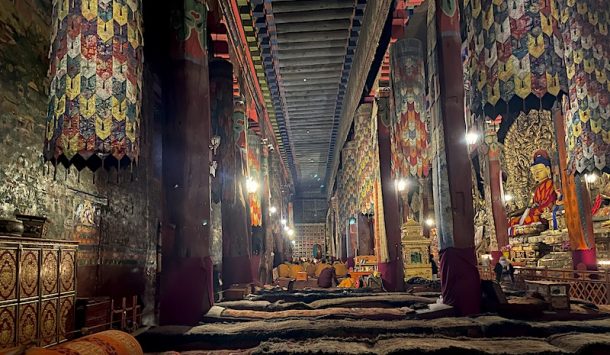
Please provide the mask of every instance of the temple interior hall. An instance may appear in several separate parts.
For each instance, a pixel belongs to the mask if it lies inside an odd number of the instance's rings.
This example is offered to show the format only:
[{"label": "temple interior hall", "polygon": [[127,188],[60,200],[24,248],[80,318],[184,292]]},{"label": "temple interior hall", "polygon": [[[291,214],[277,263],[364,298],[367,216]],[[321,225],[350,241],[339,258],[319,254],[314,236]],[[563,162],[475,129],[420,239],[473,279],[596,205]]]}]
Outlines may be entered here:
[{"label": "temple interior hall", "polygon": [[0,0],[0,355],[393,354],[610,354],[610,3],[601,0]]}]

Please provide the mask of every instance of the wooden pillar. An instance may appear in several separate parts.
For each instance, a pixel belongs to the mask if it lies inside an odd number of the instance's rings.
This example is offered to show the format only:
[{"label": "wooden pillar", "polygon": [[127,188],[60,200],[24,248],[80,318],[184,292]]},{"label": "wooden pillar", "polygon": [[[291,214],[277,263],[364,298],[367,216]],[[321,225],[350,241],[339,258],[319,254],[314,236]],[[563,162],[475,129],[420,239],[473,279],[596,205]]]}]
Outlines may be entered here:
[{"label": "wooden pillar", "polygon": [[160,320],[162,324],[196,325],[213,304],[212,262],[209,256],[210,216],[210,116],[208,63],[205,32],[207,11],[204,3],[194,2],[177,3],[172,12],[176,17],[173,22],[176,26],[171,39],[172,59],[166,79],[167,119],[163,141],[163,179],[165,203],[164,219],[166,225],[175,226],[175,236],[165,247],[161,285]]},{"label": "wooden pillar", "polygon": [[[227,146],[232,139],[233,90],[233,67],[231,63],[225,60],[214,60],[209,63],[210,83],[212,134],[211,136],[220,138],[220,144],[216,149],[216,155],[213,157],[216,165],[216,172],[213,180],[211,189],[212,193],[213,208],[217,208],[220,211],[212,211],[221,215],[212,221],[212,230],[217,230],[218,232],[212,234],[212,242],[214,247],[211,251],[213,260],[220,261],[219,266],[222,266],[222,208],[224,175],[221,168],[228,158],[228,153]],[[213,225],[218,222],[219,226]]]},{"label": "wooden pillar", "polygon": [[227,132],[227,138],[226,143],[221,145],[227,152],[226,158],[221,162],[220,171],[223,178],[223,201],[222,205],[223,237],[223,286],[227,288],[236,283],[248,283],[252,281],[252,277],[250,258],[250,229],[247,205],[247,196],[244,188],[246,156],[245,150],[246,142],[247,119],[245,115],[245,104],[242,98],[236,98],[230,128]]},{"label": "wooden pillar", "polygon": [[[492,254],[499,254],[501,248],[509,244],[508,231],[508,226],[506,213],[504,205],[504,198],[502,195],[502,188],[500,156],[500,147],[497,141],[497,135],[494,123],[489,125],[486,134],[486,146],[487,150],[486,155],[488,167],[488,180],[490,185],[491,199],[491,204],[498,250],[492,250]],[[494,260],[500,259],[498,258],[494,258]]]},{"label": "wooden pillar", "polygon": [[561,182],[566,219],[574,269],[578,269],[597,270],[597,263],[594,234],[591,210],[591,202],[588,189],[581,175],[576,176],[568,173],[567,166],[567,154],[565,122],[565,118],[561,106],[557,105],[553,109],[552,113],[555,130],[555,134],[558,150]]},{"label": "wooden pillar", "polygon": [[[400,247],[401,239],[401,218],[399,204],[399,198],[397,193],[395,184],[392,178],[392,171],[391,162],[392,156],[390,124],[389,117],[385,118],[378,114],[378,128],[377,132],[378,136],[379,154],[381,187],[383,199],[384,222],[387,240],[388,256],[388,260],[380,262],[379,266],[386,289],[392,291],[396,291],[403,288],[403,270],[401,260],[401,251]],[[381,96],[379,106],[388,105],[389,97]],[[389,96],[389,92],[384,94]],[[385,108],[385,112],[390,111]]]},{"label": "wooden pillar", "polygon": [[467,147],[463,140],[466,130],[464,111],[464,91],[459,14],[457,0],[437,0],[435,6],[435,14],[436,26],[430,26],[428,31],[438,29],[438,35],[433,42],[431,59],[435,57],[435,46],[438,53],[438,67],[433,62],[430,68],[430,75],[437,75],[433,70],[438,70],[438,82],[431,90],[438,90],[440,97],[435,92],[431,116],[431,127],[434,153],[433,170],[435,205],[439,235],[442,296],[445,303],[454,306],[457,313],[461,315],[478,314],[480,307],[480,281],[474,243],[474,210],[473,212],[471,169]]}]

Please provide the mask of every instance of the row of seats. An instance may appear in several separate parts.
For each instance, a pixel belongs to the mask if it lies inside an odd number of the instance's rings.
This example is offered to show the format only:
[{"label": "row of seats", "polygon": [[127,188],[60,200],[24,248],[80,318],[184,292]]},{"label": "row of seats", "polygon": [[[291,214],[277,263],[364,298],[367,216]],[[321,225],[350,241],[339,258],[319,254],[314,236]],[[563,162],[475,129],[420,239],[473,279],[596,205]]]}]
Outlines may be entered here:
[{"label": "row of seats", "polygon": [[[299,272],[307,272],[309,278],[317,277],[317,278],[324,269],[331,267],[331,265],[326,263],[320,263],[316,264],[310,263],[297,264],[283,263],[278,266],[279,277],[286,278],[296,278]],[[348,271],[346,264],[340,262],[336,262],[332,265],[334,266],[337,277],[344,277],[347,275]]]}]

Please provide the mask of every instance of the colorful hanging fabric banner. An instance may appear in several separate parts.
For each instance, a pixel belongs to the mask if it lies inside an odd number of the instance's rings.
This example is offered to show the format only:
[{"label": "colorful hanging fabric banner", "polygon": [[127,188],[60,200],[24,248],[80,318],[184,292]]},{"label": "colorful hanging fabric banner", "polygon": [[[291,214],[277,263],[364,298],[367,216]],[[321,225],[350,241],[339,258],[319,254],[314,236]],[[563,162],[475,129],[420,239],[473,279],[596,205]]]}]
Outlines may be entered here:
[{"label": "colorful hanging fabric banner", "polygon": [[609,35],[610,17],[610,6],[606,0],[558,0],[561,7],[561,24],[565,47],[565,60],[567,75],[569,82],[569,109],[566,115],[566,124],[568,151],[568,169],[571,173],[610,172],[610,39]]},{"label": "colorful hanging fabric banner", "polygon": [[470,93],[467,102],[473,113],[484,120],[486,115],[492,117],[507,112],[510,104],[511,112],[539,109],[542,105],[549,109],[560,94],[567,92],[566,76],[563,67],[563,50],[561,34],[559,27],[559,11],[555,1],[539,0],[464,0],[464,12],[463,17],[466,27],[466,37],[464,45],[465,67],[465,80],[470,83]]},{"label": "colorful hanging fabric banner", "polygon": [[376,136],[376,131],[373,131],[373,123],[376,121],[372,119],[372,104],[363,104],[356,110],[355,121],[355,135],[357,162],[357,167],[358,211],[364,214],[368,214],[373,213],[374,195],[373,197],[375,171],[374,167],[376,148],[374,144]]},{"label": "colorful hanging fabric banner", "polygon": [[85,167],[95,170],[101,166],[127,166],[137,161],[139,153],[139,135],[143,55],[142,44],[142,13],[140,0],[97,0],[79,1],[55,0],[52,21],[52,43],[50,53],[50,91],[44,151],[45,160],[63,164],[67,167],[73,164],[79,171]]},{"label": "colorful hanging fabric banner", "polygon": [[391,71],[394,99],[395,121],[392,127],[392,169],[394,178],[415,177],[419,178],[426,177],[429,173],[430,168],[429,145],[429,134],[426,120],[425,101],[425,81],[423,45],[418,39],[402,39],[393,44],[391,48]]},{"label": "colorful hanging fabric banner", "polygon": [[262,209],[261,205],[263,184],[262,185],[261,166],[261,140],[259,136],[253,132],[249,130],[247,139],[248,151],[248,165],[249,177],[254,182],[259,185],[258,189],[254,192],[248,191],[250,208],[251,226],[262,226]]}]

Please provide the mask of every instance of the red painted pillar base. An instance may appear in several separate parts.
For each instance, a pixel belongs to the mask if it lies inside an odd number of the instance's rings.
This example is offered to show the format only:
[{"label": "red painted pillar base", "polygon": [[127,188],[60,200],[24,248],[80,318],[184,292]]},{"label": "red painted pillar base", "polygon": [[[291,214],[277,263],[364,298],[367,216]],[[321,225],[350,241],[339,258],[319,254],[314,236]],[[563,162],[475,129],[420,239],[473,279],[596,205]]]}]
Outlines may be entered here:
[{"label": "red painted pillar base", "polygon": [[440,251],[441,280],[443,303],[453,306],[458,316],[466,316],[476,314],[480,312],[481,295],[480,284],[480,279],[474,247],[469,248],[448,248]]},{"label": "red painted pillar base", "polygon": [[398,280],[399,274],[397,271],[398,269],[397,261],[392,261],[385,263],[378,263],[378,269],[381,274],[384,286],[386,290],[394,292],[399,290],[402,283],[401,280]]},{"label": "red painted pillar base", "polygon": [[585,270],[594,271],[598,270],[597,263],[596,250],[594,247],[593,249],[581,250],[576,250],[572,251],[572,256],[573,266],[574,270]]},{"label": "red painted pillar base", "polygon": [[212,306],[214,302],[213,277],[213,264],[210,257],[193,257],[181,259],[170,265],[163,271],[162,282],[164,286],[160,302],[161,309],[160,320],[160,325],[197,325]]},{"label": "red painted pillar base", "polygon": [[235,284],[250,284],[253,280],[252,262],[247,254],[243,256],[236,256],[232,257],[228,256],[223,256],[223,263],[222,274],[223,288],[226,289]]}]

